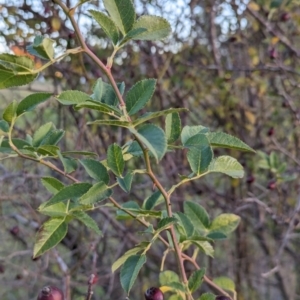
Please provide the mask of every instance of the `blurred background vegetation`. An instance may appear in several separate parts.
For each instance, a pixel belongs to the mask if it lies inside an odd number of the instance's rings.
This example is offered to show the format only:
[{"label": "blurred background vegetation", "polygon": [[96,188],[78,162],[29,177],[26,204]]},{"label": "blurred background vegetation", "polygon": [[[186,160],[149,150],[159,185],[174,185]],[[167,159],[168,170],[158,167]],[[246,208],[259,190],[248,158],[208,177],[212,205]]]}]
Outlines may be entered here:
[{"label": "blurred background vegetation", "polygon": [[[241,0],[136,0],[138,14],[149,13],[164,16],[172,23],[173,34],[163,42],[133,42],[120,51],[116,58],[113,73],[117,81],[125,81],[127,89],[140,79],[152,77],[158,79],[158,85],[150,107],[154,110],[185,106],[190,112],[181,114],[183,125],[202,125],[235,135],[257,150],[257,155],[229,151],[244,165],[246,174],[243,180],[234,180],[222,175],[213,175],[181,187],[174,196],[174,210],[181,210],[185,200],[195,201],[205,206],[212,218],[222,212],[232,212],[241,216],[241,224],[229,240],[217,242],[214,260],[203,256],[199,264],[206,267],[208,277],[226,275],[235,281],[239,300],[266,299],[287,300],[300,299],[300,238],[299,234],[300,186],[299,182],[300,160],[300,4],[298,0],[263,0],[250,2]],[[142,239],[138,232],[142,229],[132,221],[119,222],[115,220],[115,212],[107,207],[91,213],[104,233],[101,238],[75,222],[71,222],[68,235],[57,249],[34,261],[31,257],[35,233],[44,217],[36,212],[38,205],[49,198],[49,194],[41,184],[39,178],[50,175],[66,181],[43,167],[31,162],[18,159],[0,161],[0,229],[0,298],[4,300],[36,299],[37,291],[45,285],[69,286],[72,291],[72,300],[83,299],[87,286],[87,278],[93,271],[100,275],[93,300],[125,299],[117,273],[112,275],[110,267],[118,257]],[[55,40],[58,52],[77,45],[70,23],[52,1],[28,0],[0,0],[0,50],[22,55],[36,35],[45,35]],[[113,142],[125,143],[129,135],[124,128],[86,127],[86,122],[96,117],[95,112],[76,112],[70,107],[63,107],[53,99],[38,107],[38,112],[26,114],[18,124],[15,136],[25,137],[45,122],[52,121],[56,127],[66,129],[67,133],[62,142],[64,150],[89,150],[95,152],[104,160],[107,147]],[[13,99],[20,100],[30,93],[38,91],[50,91],[56,94],[65,89],[76,89],[91,93],[92,84],[103,75],[86,56],[72,56],[46,70],[35,83],[23,87],[0,91],[0,112]],[[105,62],[112,49],[103,32],[89,16],[87,9],[103,9],[102,1],[91,1],[79,7],[77,18],[91,49]],[[132,291],[132,299],[141,299],[146,288],[158,284],[159,264],[165,247],[157,242]],[[167,186],[178,179],[178,174],[187,174],[189,169],[187,161],[180,153],[173,152],[166,155],[156,169],[162,182]],[[119,190],[117,199],[121,202],[132,200],[141,202],[152,193],[151,182],[143,177],[136,176],[130,196]],[[169,255],[165,268],[177,271],[175,259]],[[72,175],[81,180],[85,174],[79,167]],[[74,5],[75,1],[65,0],[67,6]],[[217,150],[218,154],[229,153],[225,150]],[[204,284],[201,292],[209,290]],[[187,269],[193,271],[193,267],[187,264]],[[37,67],[43,62],[36,60]]]}]

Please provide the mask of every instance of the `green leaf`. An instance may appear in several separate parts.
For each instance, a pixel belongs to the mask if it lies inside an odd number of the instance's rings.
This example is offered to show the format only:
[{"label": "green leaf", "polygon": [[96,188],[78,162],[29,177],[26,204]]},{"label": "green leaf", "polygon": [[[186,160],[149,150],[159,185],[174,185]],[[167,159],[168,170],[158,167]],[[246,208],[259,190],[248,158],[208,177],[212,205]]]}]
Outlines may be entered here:
[{"label": "green leaf", "polygon": [[41,180],[41,182],[43,185],[50,193],[55,194],[59,191],[64,188],[64,184],[60,181],[57,179],[53,177],[43,177]]},{"label": "green leaf", "polygon": [[127,258],[121,269],[120,276],[121,285],[128,295],[135,281],[140,270],[146,261],[146,256],[144,255],[134,255]]},{"label": "green leaf", "polygon": [[170,288],[171,288],[172,291],[177,293],[180,292],[178,293],[184,292],[182,293],[186,292],[185,285],[184,287],[183,283],[179,282],[175,281],[177,282],[170,282],[165,285]]},{"label": "green leaf", "polygon": [[174,217],[164,217],[166,218],[162,218],[159,222],[157,226],[157,228],[156,232],[160,232],[169,228],[170,228],[170,226],[176,223],[177,223],[177,219]]},{"label": "green leaf", "polygon": [[203,293],[199,299],[200,300],[215,300],[216,298],[217,297],[213,294],[209,293],[205,293],[204,295]]},{"label": "green leaf", "polygon": [[[119,101],[114,89],[111,85],[107,83],[102,81],[102,78],[98,78],[100,79],[97,79],[93,86],[93,93],[91,96],[92,99],[98,102],[101,102],[111,106],[116,107],[119,103]],[[117,83],[117,86],[121,95],[123,95],[125,88],[125,83],[123,82],[121,83]]]},{"label": "green leaf", "polygon": [[[133,122],[134,126],[136,126],[152,119],[155,118],[162,116],[168,115],[173,113],[176,112],[184,111],[188,111],[187,109],[183,108],[171,108],[169,109],[156,112],[149,112],[143,115],[139,118]],[[180,132],[179,133],[180,135]]]},{"label": "green leaf", "polygon": [[195,228],[202,230],[205,230],[209,228],[210,224],[210,222],[208,214],[204,208],[200,205],[196,203],[189,201],[185,201],[184,204],[184,211],[185,215],[189,218]]},{"label": "green leaf", "polygon": [[89,10],[90,13],[100,26],[108,37],[112,40],[112,41],[115,46],[118,42],[119,38],[119,33],[118,29],[116,25],[110,17],[99,11],[91,10]]},{"label": "green leaf", "polygon": [[6,108],[3,113],[3,118],[6,122],[10,124],[15,116],[16,118],[16,113],[18,105],[18,104],[15,100],[9,104]]},{"label": "green leaf", "polygon": [[107,152],[107,163],[109,168],[113,171],[115,175],[120,176],[122,176],[122,174],[124,170],[124,165],[125,165],[124,161],[121,147],[116,144],[113,144],[109,146]]},{"label": "green leaf", "polygon": [[112,272],[114,273],[119,267],[123,265],[126,260],[133,255],[138,254],[136,253],[140,252],[145,249],[146,245],[150,244],[148,243],[142,243],[138,245],[138,246],[131,249],[127,251],[119,258],[113,263],[112,268]]},{"label": "green leaf", "polygon": [[213,242],[213,240],[212,239],[205,236],[202,236],[197,233],[198,234],[189,237],[183,238],[181,239],[182,243],[187,244],[193,242],[191,243],[198,242],[206,241],[209,242]]},{"label": "green leaf", "polygon": [[204,269],[194,271],[191,275],[188,281],[188,287],[191,293],[195,292],[201,285],[203,280],[204,275],[206,270],[203,268]]},{"label": "green leaf", "polygon": [[33,137],[32,143],[33,147],[37,147],[41,145],[46,137],[51,133],[53,127],[53,123],[52,122],[48,122],[37,129],[34,134]]},{"label": "green leaf", "polygon": [[61,93],[56,97],[59,102],[64,105],[76,105],[91,99],[91,97],[87,94],[83,92],[75,90],[66,90],[68,91],[64,91]]},{"label": "green leaf", "polygon": [[60,202],[46,207],[43,206],[43,203],[38,209],[38,211],[42,214],[52,217],[63,217],[67,216],[67,207],[65,203]]},{"label": "green leaf", "polygon": [[64,168],[64,172],[68,174],[76,170],[77,168],[77,160],[72,158],[63,156],[60,151],[57,151],[57,154],[62,163]]},{"label": "green leaf", "polygon": [[213,258],[214,256],[214,250],[212,246],[209,242],[205,241],[199,241],[191,240],[191,242],[197,246],[202,252],[209,256]]},{"label": "green leaf", "polygon": [[76,198],[80,198],[83,195],[90,189],[92,185],[88,183],[75,183],[75,184],[64,187],[45,203],[45,207],[60,202],[66,201],[70,199]]},{"label": "green leaf", "polygon": [[55,145],[61,140],[65,133],[65,131],[61,129],[57,130],[58,129],[52,129],[50,133],[46,136],[45,137],[41,143],[43,145]]},{"label": "green leaf", "polygon": [[[12,142],[19,150],[24,149],[31,146],[27,141],[20,139],[12,139]],[[11,147],[10,149],[9,141],[6,139],[2,141],[1,146],[2,150],[4,150],[4,152],[11,152]]]},{"label": "green leaf", "polygon": [[220,232],[225,234],[226,235],[230,234],[232,232],[236,229],[239,224],[240,220],[240,217],[234,214],[221,214],[213,220],[209,228],[210,232]]},{"label": "green leaf", "polygon": [[126,121],[114,120],[95,120],[97,121],[88,122],[87,125],[102,125],[115,126],[120,127],[129,128],[130,124],[130,123]]},{"label": "green leaf", "polygon": [[151,152],[158,162],[164,155],[166,151],[167,147],[165,134],[163,130],[160,128],[152,124],[145,124],[140,127],[137,132],[134,128],[130,128],[130,130],[133,134],[137,136],[137,137]]},{"label": "green leaf", "polygon": [[175,215],[179,221],[179,223],[184,230],[187,237],[189,237],[193,235],[195,230],[194,226],[192,222],[189,217],[185,214],[181,212],[177,212]]},{"label": "green leaf", "polygon": [[98,155],[94,152],[86,151],[65,151],[60,154],[67,156],[70,155],[74,155],[89,156],[96,156]]},{"label": "green leaf", "polygon": [[189,162],[191,168],[194,173],[198,175],[199,174],[203,173],[208,169],[209,165],[212,160],[213,156],[213,152],[209,144],[208,140],[204,134],[197,134],[188,139],[184,145],[185,147],[189,148],[189,150],[187,154],[187,158]]},{"label": "green leaf", "polygon": [[235,158],[228,156],[220,156],[220,157],[213,159],[210,164],[208,168],[208,172],[218,172],[223,173],[230,176],[234,178],[242,178],[244,175],[244,171],[243,167]]},{"label": "green leaf", "polygon": [[138,157],[143,155],[143,152],[140,146],[137,142],[138,141],[132,141],[125,153],[126,154],[130,154],[130,155]]},{"label": "green leaf", "polygon": [[209,238],[213,240],[222,240],[227,239],[227,235],[223,234],[225,233],[220,232],[216,231],[218,232],[213,231],[215,232],[211,232],[207,234],[207,238]]},{"label": "green leaf", "polygon": [[254,152],[255,154],[255,150],[250,147],[239,139],[230,135],[226,133],[220,132],[210,132],[206,134],[210,144],[213,146],[225,148],[236,149],[236,150]]},{"label": "green leaf", "polygon": [[158,190],[155,192],[150,196],[146,199],[145,199],[143,207],[146,209],[144,210],[152,210],[157,204],[162,202],[163,201],[163,197],[160,191]]},{"label": "green leaf", "polygon": [[102,163],[96,160],[88,158],[89,159],[82,159],[78,161],[82,164],[89,176],[98,181],[101,181],[108,185],[109,181],[109,175],[107,171],[107,170]]},{"label": "green leaf", "polygon": [[128,92],[126,96],[126,108],[129,115],[132,115],[136,113],[145,106],[145,105],[151,98],[154,92],[156,84],[156,80],[154,79],[145,79],[136,83]]},{"label": "green leaf", "polygon": [[50,249],[54,247],[66,236],[68,227],[65,218],[60,217],[62,218],[52,218],[44,223],[41,227],[37,233],[33,252],[33,256],[34,258],[41,255]]},{"label": "green leaf", "polygon": [[139,28],[143,28],[147,29],[147,31],[135,36],[134,39],[137,40],[161,40],[166,38],[170,35],[171,31],[171,27],[168,21],[162,17],[150,15],[146,15],[141,17],[133,24],[133,29]]},{"label": "green leaf", "polygon": [[97,234],[102,235],[102,233],[97,224],[88,214],[82,211],[73,211],[72,213],[72,217],[73,216],[81,222],[87,227],[91,229],[97,233]]},{"label": "green leaf", "polygon": [[114,115],[121,116],[120,110],[116,108],[106,104],[91,100],[87,100],[89,101],[82,102],[77,105],[75,107],[77,110],[83,108],[87,108],[95,110],[109,115]]},{"label": "green leaf", "polygon": [[59,147],[51,145],[43,145],[45,146],[41,146],[36,149],[36,152],[42,155],[47,156],[52,156],[56,157],[57,156],[57,152],[59,149]]},{"label": "green leaf", "polygon": [[133,178],[133,174],[132,172],[128,172],[124,178],[120,177],[117,177],[117,181],[119,185],[124,191],[128,193],[129,191],[130,193]]},{"label": "green leaf", "polygon": [[[122,205],[123,208],[129,210],[136,209],[134,210],[139,210],[140,208],[138,204],[135,202],[133,201],[129,201],[123,204]],[[116,211],[118,221],[119,220],[123,220],[132,219],[132,217],[124,211],[119,209],[119,210]]]},{"label": "green leaf", "polygon": [[99,182],[95,184],[85,193],[85,194],[81,196],[80,201],[81,204],[94,204],[102,201],[108,198],[112,194],[112,190],[107,187],[103,182]]},{"label": "green leaf", "polygon": [[28,71],[32,71],[32,70],[34,67],[34,61],[30,58],[26,56],[18,56],[6,53],[2,53],[1,55],[0,53],[0,65],[15,71],[22,71],[20,72]]},{"label": "green leaf", "polygon": [[213,279],[213,282],[223,289],[228,291],[235,292],[235,284],[230,278],[223,276],[222,277],[218,277]]},{"label": "green leaf", "polygon": [[55,41],[49,38],[41,36],[36,36],[34,39],[34,43],[26,47],[26,50],[31,54],[38,57],[43,59],[52,60],[54,57],[54,49],[53,44],[54,46]]},{"label": "green leaf", "polygon": [[165,286],[163,285],[168,285],[168,283],[173,282],[179,282],[179,276],[175,272],[168,270],[165,271],[160,273],[159,276],[159,281],[160,285]]},{"label": "green leaf", "polygon": [[283,4],[284,0],[272,0],[270,4],[270,9],[278,8]]},{"label": "green leaf", "polygon": [[123,45],[130,40],[139,35],[142,33],[147,31],[147,29],[143,28],[137,28],[130,30],[124,37],[120,43],[120,45]]},{"label": "green leaf", "polygon": [[52,95],[51,93],[41,93],[43,92],[39,93],[32,94],[26,97],[20,102],[16,111],[18,117],[19,116],[26,112],[34,110],[37,105],[44,102],[49,99]]},{"label": "green leaf", "polygon": [[200,133],[206,133],[210,130],[208,128],[200,125],[196,126],[184,126],[181,133],[181,141],[184,146],[185,144],[191,137]]},{"label": "green leaf", "polygon": [[[102,102],[108,104],[106,105],[114,106],[118,106],[119,102],[118,98],[112,86],[111,85],[104,82],[104,85],[105,89],[102,96],[101,101]],[[122,96],[125,90],[125,83],[123,82],[119,83],[117,83],[117,86],[119,90]]]},{"label": "green leaf", "polygon": [[108,12],[115,24],[117,25],[119,29],[123,34],[124,35],[131,30],[135,21],[136,17],[134,8],[133,4],[131,0],[103,0],[105,8]]},{"label": "green leaf", "polygon": [[0,89],[4,89],[12,87],[25,85],[35,80],[38,75],[39,74],[19,74],[15,71],[10,68],[6,68],[5,66],[1,65],[1,59],[0,62]]},{"label": "green leaf", "polygon": [[181,130],[181,120],[178,112],[173,112],[175,113],[168,114],[165,121],[165,130],[168,143],[172,143],[176,141],[180,136]]},{"label": "green leaf", "polygon": [[8,131],[9,133],[9,123],[4,120],[0,120],[0,130],[2,130],[2,131],[7,133]]}]

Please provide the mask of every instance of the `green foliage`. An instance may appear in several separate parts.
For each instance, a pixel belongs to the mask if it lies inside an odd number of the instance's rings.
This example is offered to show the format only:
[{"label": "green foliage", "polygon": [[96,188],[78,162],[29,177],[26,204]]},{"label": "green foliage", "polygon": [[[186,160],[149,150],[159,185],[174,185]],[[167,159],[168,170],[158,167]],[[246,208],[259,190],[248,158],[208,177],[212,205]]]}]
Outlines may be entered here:
[{"label": "green foliage", "polygon": [[117,27],[113,20],[102,12],[93,10],[89,10],[90,13],[97,22],[101,27],[105,33],[112,41],[115,45],[116,45],[119,39],[119,32]]},{"label": "green foliage", "polygon": [[193,172],[198,175],[205,172],[210,164],[212,160],[213,156],[213,152],[211,148],[208,140],[204,134],[197,134],[188,139],[184,145],[185,147],[189,149],[187,156],[190,166]]},{"label": "green foliage", "polygon": [[2,89],[11,87],[24,85],[29,83],[33,81],[37,77],[37,73],[33,73],[34,64],[33,60],[25,56],[17,56],[9,54],[0,54],[0,89]]},{"label": "green foliage", "polygon": [[172,143],[176,141],[180,136],[181,130],[181,122],[180,118],[179,113],[175,112],[174,113],[168,114],[166,118],[166,123],[165,127],[166,135],[168,143]]},{"label": "green foliage", "polygon": [[232,292],[235,296],[236,293],[235,288],[235,284],[230,278],[223,276],[222,277],[218,277],[213,280],[215,284],[216,284],[221,288],[228,291]]},{"label": "green foliage", "polygon": [[57,96],[57,99],[61,104],[66,105],[76,105],[80,103],[84,102],[89,99],[91,99],[92,100],[90,96],[83,92],[74,90],[67,90],[69,91],[64,91]]},{"label": "green foliage", "polygon": [[80,197],[80,203],[85,204],[95,204],[104,200],[110,196],[111,196],[112,192],[112,190],[107,187],[103,182],[99,182],[99,183],[94,184],[87,192]]},{"label": "green foliage", "polygon": [[203,280],[203,278],[205,274],[205,269],[200,269],[202,270],[197,270],[192,273],[188,281],[188,287],[191,293],[192,293],[197,290],[200,286]]},{"label": "green foliage", "polygon": [[204,295],[203,293],[199,299],[200,300],[215,300],[216,296],[210,293],[205,293]]},{"label": "green foliage", "polygon": [[134,39],[139,40],[160,40],[165,38],[168,37],[171,32],[171,27],[170,25],[164,18],[156,16],[141,16],[135,23],[133,27],[135,29],[140,28],[144,28],[148,30],[144,32],[142,32],[134,37]]},{"label": "green foliage", "polygon": [[[60,243],[67,233],[69,221],[76,220],[95,233],[101,236],[101,230],[93,218],[88,215],[88,210],[101,209],[105,205],[107,209],[115,209],[117,221],[137,222],[146,228],[143,232],[143,241],[133,247],[113,263],[112,272],[121,267],[120,282],[127,296],[132,288],[140,271],[146,262],[148,250],[156,246],[156,241],[160,240],[166,247],[161,266],[162,271],[169,251],[175,251],[183,278],[171,271],[161,272],[159,279],[163,290],[172,294],[170,299],[183,299],[200,289],[205,273],[205,268],[194,270],[188,279],[188,283],[182,284],[185,275],[183,251],[190,249],[193,254],[189,259],[195,262],[199,252],[212,258],[214,254],[213,241],[226,238],[237,228],[241,217],[230,213],[222,213],[211,221],[209,207],[198,204],[196,198],[191,201],[183,199],[183,211],[174,212],[172,206],[172,193],[183,184],[211,173],[222,173],[235,178],[242,178],[244,174],[243,166],[233,157],[226,155],[214,157],[213,147],[226,148],[242,151],[255,152],[252,148],[237,138],[222,132],[212,132],[202,125],[181,127],[181,113],[189,111],[184,108],[171,108],[148,112],[147,108],[155,92],[157,80],[152,78],[146,78],[135,83],[127,92],[124,98],[125,82],[117,83],[110,71],[116,54],[129,40],[162,40],[170,34],[171,26],[164,18],[156,16],[142,16],[137,20],[132,0],[104,0],[104,6],[109,15],[95,10],[88,11],[113,43],[113,51],[105,66],[98,56],[89,49],[77,28],[74,28],[81,44],[79,48],[69,49],[58,58],[54,57],[53,39],[36,36],[33,43],[27,49],[31,54],[48,61],[41,69],[42,70],[70,54],[85,52],[109,79],[109,83],[104,82],[102,78],[98,78],[93,85],[91,94],[78,90],[64,90],[55,97],[61,105],[73,105],[75,119],[84,109],[93,110],[86,117],[89,133],[95,135],[97,126],[103,125],[118,127],[122,137],[115,139],[115,143],[107,144],[107,139],[102,140],[107,149],[100,149],[101,156],[89,151],[77,150],[77,145],[73,145],[74,149],[67,151],[59,142],[65,134],[65,130],[57,129],[51,121],[38,127],[34,132],[28,130],[26,140],[13,137],[13,129],[24,114],[31,111],[51,97],[51,93],[35,93],[24,98],[20,103],[13,101],[7,105],[3,112],[0,128],[4,135],[1,139],[0,152],[38,162],[65,178],[61,180],[45,175],[41,180],[43,187],[53,195],[38,207],[38,212],[51,218],[42,224],[37,234],[34,249],[34,257],[40,256]],[[34,80],[37,75],[33,60],[27,57],[0,53],[0,89],[25,84]],[[165,156],[168,150],[173,150],[169,154],[179,153],[189,163],[192,173],[187,176],[178,176],[175,184],[172,177],[168,178],[169,191],[161,182],[159,173],[163,168],[158,164]],[[135,180],[140,184],[146,175],[157,190],[144,193],[143,204],[134,200],[120,202],[112,197],[116,185],[123,194],[130,193]],[[269,157],[261,153],[260,167],[276,173],[284,170],[275,154],[271,153]],[[214,280],[220,287],[235,293],[234,283],[228,278],[222,277]],[[154,123],[159,117],[165,117],[165,132],[159,122]],[[86,182],[82,182],[76,178],[79,172],[85,173]],[[200,299],[212,300],[213,294],[203,294]],[[74,24],[73,12],[69,11],[69,16]],[[74,183],[65,185],[64,180],[70,180]],[[123,131],[130,134],[123,138]],[[81,1],[75,8],[86,1]],[[142,159],[143,167],[139,168]],[[139,116],[142,109],[144,114]],[[98,119],[100,112],[102,117]]]},{"label": "green foliage", "polygon": [[34,93],[36,94],[32,94],[23,99],[18,105],[16,112],[17,116],[19,116],[24,113],[30,111],[34,110],[37,105],[44,102],[50,98],[52,94],[50,93]]},{"label": "green foliage", "polygon": [[117,181],[119,185],[124,191],[128,193],[129,191],[130,193],[133,178],[133,174],[132,172],[128,172],[123,178],[118,176]]},{"label": "green foliage", "polygon": [[55,41],[49,38],[41,36],[37,36],[34,38],[34,42],[26,48],[29,53],[40,58],[48,60],[52,60],[54,57],[54,49],[53,44],[54,46]]},{"label": "green foliage", "polygon": [[126,96],[126,108],[129,115],[133,115],[136,113],[145,106],[145,105],[151,98],[154,92],[156,84],[156,80],[154,79],[147,79],[140,81],[133,86],[128,92]]},{"label": "green foliage", "polygon": [[136,136],[146,147],[152,154],[156,159],[157,161],[161,159],[164,155],[167,147],[165,134],[163,130],[159,127],[155,125],[151,124],[145,124],[147,125],[142,125],[137,131],[134,129],[130,129],[132,133],[136,135]]},{"label": "green foliage", "polygon": [[70,199],[77,199],[84,195],[91,188],[91,184],[87,183],[75,183],[75,184],[68,186],[64,187],[45,203],[43,207],[47,207],[47,206],[55,204],[55,203],[64,202]]},{"label": "green foliage", "polygon": [[41,227],[38,232],[36,236],[36,241],[34,247],[33,253],[33,257],[37,257],[41,255],[50,249],[54,247],[64,238],[67,233],[68,226],[67,225],[66,219],[62,217],[56,217],[58,218],[53,218],[45,222]]},{"label": "green foliage", "polygon": [[124,172],[124,167],[125,163],[123,158],[122,149],[116,144],[112,144],[114,145],[110,145],[107,152],[107,163],[109,168],[113,171],[115,175],[120,176],[122,176],[123,170]]},{"label": "green foliage", "polygon": [[190,201],[186,201],[185,203],[184,201],[184,212],[189,219],[193,224],[197,230],[204,231],[209,227],[210,222],[209,217],[207,212],[203,207],[196,203]]},{"label": "green foliage", "polygon": [[12,101],[14,102],[10,103],[4,111],[3,114],[3,118],[7,123],[11,123],[16,116],[16,112],[17,108],[18,105],[16,101]]},{"label": "green foliage", "polygon": [[146,256],[144,255],[133,255],[129,257],[128,257],[123,265],[121,269],[120,276],[121,284],[126,293],[129,294],[130,291],[135,281],[140,270],[145,263],[146,261]]},{"label": "green foliage", "polygon": [[114,22],[122,33],[124,35],[129,32],[132,28],[136,18],[135,11],[133,5],[132,0],[103,0],[105,8],[108,12]]},{"label": "green foliage", "polygon": [[108,185],[109,181],[109,176],[107,170],[104,165],[100,162],[94,159],[86,158],[88,159],[82,159],[78,161],[82,164],[89,176],[98,181],[101,181]]}]

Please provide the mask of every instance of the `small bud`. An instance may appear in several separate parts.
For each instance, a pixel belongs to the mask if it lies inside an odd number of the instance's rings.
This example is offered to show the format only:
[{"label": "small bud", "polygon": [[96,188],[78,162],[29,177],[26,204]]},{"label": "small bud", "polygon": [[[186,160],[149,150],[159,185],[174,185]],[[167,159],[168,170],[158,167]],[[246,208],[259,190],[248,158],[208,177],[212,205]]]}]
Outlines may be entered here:
[{"label": "small bud", "polygon": [[42,288],[42,289],[39,293],[37,300],[64,300],[64,296],[62,291],[58,288],[53,286],[46,286]]},{"label": "small bud", "polygon": [[145,299],[148,300],[163,300],[164,298],[162,291],[159,288],[153,287],[149,288],[145,293]]},{"label": "small bud", "polygon": [[273,127],[272,127],[268,130],[267,134],[269,137],[274,135],[274,131],[275,131]]},{"label": "small bud", "polygon": [[275,48],[271,48],[273,49],[270,49],[269,53],[269,57],[272,59],[274,59],[278,57],[278,54]]},{"label": "small bud", "polygon": [[3,273],[5,272],[5,268],[4,265],[0,264],[0,273],[4,274]]},{"label": "small bud", "polygon": [[280,18],[281,21],[284,22],[288,21],[291,17],[292,16],[288,13],[286,12],[282,14]]},{"label": "small bud", "polygon": [[18,226],[17,225],[13,227],[8,231],[14,236],[17,236],[19,234],[20,230]]},{"label": "small bud", "polygon": [[276,187],[276,181],[273,180],[269,182],[267,188],[270,190],[274,190]]},{"label": "small bud", "polygon": [[253,175],[249,175],[246,180],[247,183],[250,184],[254,182],[255,181],[255,177]]},{"label": "small bud", "polygon": [[98,281],[98,276],[94,274],[91,274],[89,278],[88,283],[89,285],[93,285],[97,283]]}]

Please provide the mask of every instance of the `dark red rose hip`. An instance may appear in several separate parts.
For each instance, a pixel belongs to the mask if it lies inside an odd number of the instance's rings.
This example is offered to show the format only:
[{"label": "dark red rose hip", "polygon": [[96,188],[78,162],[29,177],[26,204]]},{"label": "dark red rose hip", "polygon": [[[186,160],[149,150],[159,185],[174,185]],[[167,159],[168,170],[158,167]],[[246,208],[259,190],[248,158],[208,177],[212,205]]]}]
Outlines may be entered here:
[{"label": "dark red rose hip", "polygon": [[64,296],[62,291],[58,288],[53,286],[46,286],[42,288],[42,289],[39,293],[37,300],[64,300]]},{"label": "dark red rose hip", "polygon": [[145,293],[145,299],[148,300],[163,300],[164,298],[162,291],[159,288],[153,287],[149,288]]}]

